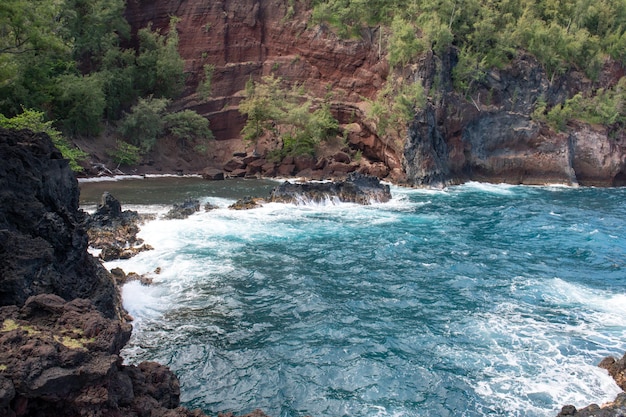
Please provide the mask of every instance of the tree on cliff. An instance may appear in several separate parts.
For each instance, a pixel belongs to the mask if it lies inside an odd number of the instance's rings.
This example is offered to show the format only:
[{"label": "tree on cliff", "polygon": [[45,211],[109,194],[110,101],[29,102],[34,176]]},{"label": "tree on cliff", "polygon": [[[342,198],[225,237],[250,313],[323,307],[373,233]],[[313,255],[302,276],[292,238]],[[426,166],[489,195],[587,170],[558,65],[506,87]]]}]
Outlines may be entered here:
[{"label": "tree on cliff", "polygon": [[290,90],[281,87],[281,79],[272,75],[264,77],[261,81],[256,83],[251,80],[246,85],[246,98],[240,103],[239,111],[248,117],[242,131],[242,136],[247,140],[255,142],[264,134],[268,133],[282,139],[282,145],[280,149],[275,150],[275,156],[280,159],[287,155],[295,155],[314,154],[317,145],[324,140],[336,134],[339,126],[338,121],[331,115],[329,103],[314,104],[311,100],[304,99],[304,92],[296,86]]}]

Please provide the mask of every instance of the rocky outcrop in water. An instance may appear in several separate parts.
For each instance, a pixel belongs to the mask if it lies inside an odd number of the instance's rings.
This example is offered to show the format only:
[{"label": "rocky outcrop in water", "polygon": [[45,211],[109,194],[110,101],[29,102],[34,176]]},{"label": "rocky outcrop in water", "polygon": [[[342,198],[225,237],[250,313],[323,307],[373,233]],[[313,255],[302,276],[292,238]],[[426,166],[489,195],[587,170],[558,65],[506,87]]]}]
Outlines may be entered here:
[{"label": "rocky outcrop in water", "polygon": [[139,225],[152,216],[141,215],[135,211],[129,210],[122,211],[121,203],[108,192],[104,192],[99,205],[93,215],[88,216],[86,223],[90,246],[101,250],[99,257],[104,261],[109,261],[117,259],[128,259],[140,252],[153,249],[150,245],[146,245],[136,236],[139,232]]},{"label": "rocky outcrop in water", "polygon": [[200,210],[200,201],[195,199],[191,199],[183,202],[174,204],[172,208],[166,213],[165,218],[170,219],[184,219],[197,212]]},{"label": "rocky outcrop in water", "polygon": [[387,202],[391,199],[391,195],[389,186],[381,183],[377,178],[356,173],[351,173],[345,181],[333,182],[306,182],[302,183],[296,182],[284,182],[273,190],[269,198],[269,202],[292,203],[297,204],[311,202],[318,203],[329,201],[349,202],[367,205],[377,202]]},{"label": "rocky outcrop in water", "polygon": [[[131,326],[120,318],[123,312],[118,292],[111,276],[98,261],[87,252],[87,235],[83,226],[83,214],[78,208],[78,185],[68,165],[46,135],[0,129],[0,311],[0,415],[13,417],[102,416],[202,417],[204,413],[179,407],[180,392],[178,378],[166,367],[150,361],[125,367],[119,353],[131,335]],[[107,198],[100,215],[116,215],[121,213],[120,205]]]}]

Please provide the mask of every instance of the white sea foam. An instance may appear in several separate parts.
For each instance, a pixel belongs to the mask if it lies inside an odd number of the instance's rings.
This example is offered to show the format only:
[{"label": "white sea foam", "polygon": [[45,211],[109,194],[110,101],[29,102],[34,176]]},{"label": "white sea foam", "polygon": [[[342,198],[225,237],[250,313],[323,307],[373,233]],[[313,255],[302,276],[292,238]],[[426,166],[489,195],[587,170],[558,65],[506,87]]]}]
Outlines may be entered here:
[{"label": "white sea foam", "polygon": [[[213,197],[201,199],[219,206],[215,210],[197,213],[184,220],[157,219],[141,227],[140,237],[155,248],[129,260],[106,264],[121,266],[124,270],[150,274],[156,283],[150,288],[132,282],[124,287],[125,304],[141,328],[142,321],[167,322],[167,315],[178,309],[205,309],[235,325],[234,330],[218,321],[201,322],[207,332],[220,335],[222,343],[244,345],[252,337],[260,337],[264,344],[284,333],[276,317],[289,316],[297,329],[308,329],[311,317],[327,316],[332,307],[324,294],[316,293],[309,278],[297,269],[290,253],[273,253],[266,242],[295,242],[317,234],[321,240],[370,226],[385,229],[376,239],[360,233],[353,238],[357,245],[362,236],[379,244],[385,258],[392,258],[406,252],[417,242],[428,241],[431,235],[412,234],[408,227],[399,235],[394,235],[385,227],[399,221],[420,226],[423,219],[439,219],[447,213],[428,211],[428,204],[439,203],[437,193],[447,196],[452,191],[393,190],[392,202],[367,206],[344,204],[292,205],[272,203],[254,210],[238,211],[227,209],[233,200]],[[595,365],[603,355],[624,353],[626,336],[623,319],[626,314],[626,294],[603,291],[559,278],[532,277],[520,270],[508,281],[492,282],[481,274],[459,269],[456,278],[446,280],[446,291],[457,294],[460,300],[471,300],[467,311],[448,321],[448,330],[418,340],[433,343],[433,357],[451,363],[465,383],[474,390],[468,415],[529,416],[555,415],[561,406],[570,403],[578,407],[612,400],[619,391],[612,379]],[[482,260],[469,259],[473,252],[460,243],[445,250],[457,259],[465,259],[480,271],[487,271],[494,262],[509,261],[507,254],[533,256],[528,248],[485,251]],[[348,264],[341,248],[325,249],[310,260],[312,269],[325,264],[342,268],[356,276],[368,275],[367,266],[360,263]],[[367,296],[351,303],[356,307],[336,328],[319,330],[341,338],[343,329],[361,326],[361,312],[377,285],[364,279],[361,287],[369,284]],[[405,273],[407,280],[435,269],[438,277],[448,272],[449,258],[421,258]],[[284,265],[279,278],[243,262],[232,254],[243,253],[242,249],[269,260],[269,265]],[[355,409],[370,416],[416,415],[403,411],[400,401],[393,405],[357,405]],[[392,293],[381,308],[396,304],[416,313],[425,307],[415,300],[407,301],[390,284],[386,289]],[[200,366],[225,367],[231,372],[247,372],[216,356],[199,360]],[[176,330],[155,325],[148,339],[171,341]],[[290,282],[299,281],[303,286],[275,301],[284,277]],[[262,304],[261,321],[255,322],[249,316],[249,299]],[[454,310],[454,306],[441,295],[429,308]],[[517,193],[513,186],[488,186],[487,193]],[[320,349],[333,355],[333,346],[316,340]],[[376,380],[372,386],[382,391],[392,386]],[[264,351],[253,346],[245,355],[263,355]],[[288,365],[278,364],[282,376],[289,377]],[[190,364],[186,364],[191,379],[200,377]],[[269,351],[278,355],[285,345],[275,345]],[[303,359],[300,369],[317,366]],[[340,282],[337,291],[346,289],[348,282]],[[346,402],[336,407],[352,411]],[[423,289],[428,291],[436,282],[428,282]],[[317,387],[307,387],[315,395],[319,394]],[[412,289],[403,280],[399,288]],[[594,232],[595,226],[584,229],[585,233]],[[454,228],[436,233],[455,233]],[[332,281],[346,277],[323,277]],[[480,191],[484,185],[469,185]],[[160,275],[152,272],[158,267],[162,268]],[[222,356],[239,354],[230,350]],[[344,380],[339,375],[330,383]],[[221,288],[220,294],[212,293],[214,288]],[[199,324],[182,321],[191,327]],[[241,291],[239,298],[230,294]]]},{"label": "white sea foam", "polygon": [[165,174],[148,174],[144,175],[125,175],[105,176],[99,177],[79,178],[77,179],[79,183],[109,182],[114,182],[128,180],[139,180],[149,178],[168,178],[172,177],[183,178],[201,178],[201,175],[194,174],[190,175]]},{"label": "white sea foam", "polygon": [[475,182],[471,181],[459,186],[456,186],[454,189],[466,191],[464,190],[478,191],[496,194],[507,195],[513,195],[515,190],[520,188],[520,186],[516,185],[502,183],[496,184],[489,183]]}]

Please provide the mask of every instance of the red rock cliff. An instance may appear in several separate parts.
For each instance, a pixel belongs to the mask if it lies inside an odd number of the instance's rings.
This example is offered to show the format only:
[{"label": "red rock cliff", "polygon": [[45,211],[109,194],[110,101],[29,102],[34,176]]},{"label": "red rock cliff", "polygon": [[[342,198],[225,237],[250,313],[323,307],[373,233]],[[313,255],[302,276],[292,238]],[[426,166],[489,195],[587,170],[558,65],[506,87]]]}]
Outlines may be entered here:
[{"label": "red rock cliff", "polygon": [[[579,92],[614,86],[625,73],[623,65],[608,61],[596,83],[573,71],[555,80],[549,79],[534,57],[522,53],[505,69],[491,71],[470,99],[452,90],[452,70],[457,60],[454,48],[439,57],[427,53],[415,64],[393,74],[423,84],[430,97],[425,109],[420,109],[404,136],[390,141],[378,138],[365,120],[365,99],[374,98],[390,72],[384,57],[384,39],[378,29],[365,29],[359,39],[341,40],[326,26],[310,24],[308,5],[287,0],[239,0],[203,2],[196,0],[129,0],[126,17],[135,31],[151,22],[158,28],[167,28],[171,15],[180,18],[178,25],[180,49],[188,76],[187,89],[178,106],[195,110],[209,118],[217,141],[212,151],[215,165],[222,165],[246,147],[239,137],[244,120],[237,107],[248,79],[274,74],[288,82],[301,84],[311,96],[321,98],[329,92],[333,94],[333,112],[348,133],[350,146],[361,151],[365,159],[380,165],[373,174],[418,185],[441,185],[471,180],[533,184],[556,183],[609,186],[626,184],[626,135],[623,129],[611,129],[579,123],[573,124],[563,133],[557,133],[531,118],[536,103],[541,96],[552,106]],[[244,174],[291,175],[308,166],[301,161],[283,162],[282,167],[266,167],[263,160]],[[214,65],[211,98],[202,101],[195,92],[206,65]],[[340,161],[342,157],[328,160],[322,165],[332,172],[357,168]],[[235,160],[229,165],[243,175],[243,161]],[[320,163],[312,162],[313,168],[319,170]],[[431,91],[438,79],[439,88]]]},{"label": "red rock cliff", "polygon": [[[391,167],[401,169],[401,157],[398,152],[385,147],[363,122],[362,102],[365,98],[373,98],[387,76],[388,66],[380,56],[377,36],[372,30],[357,40],[341,40],[323,26],[312,26],[309,22],[309,13],[300,1],[291,6],[287,0],[248,0],[203,2],[195,0],[171,1],[129,0],[127,11],[127,19],[135,31],[151,22],[155,27],[166,29],[171,15],[180,18],[178,25],[181,55],[185,61],[185,70],[188,75],[187,89],[180,105],[194,110],[208,117],[217,140],[216,158],[223,163],[232,156],[233,151],[242,150],[244,146],[239,136],[244,120],[237,107],[246,83],[252,77],[256,80],[263,75],[274,74],[287,82],[301,84],[311,96],[322,98],[331,91],[335,100],[333,110],[340,123],[347,124],[355,121],[361,125],[353,135],[352,142],[359,142],[364,155],[374,160],[387,160]],[[205,65],[214,65],[210,98],[202,101],[195,92],[198,82],[202,79]]]}]

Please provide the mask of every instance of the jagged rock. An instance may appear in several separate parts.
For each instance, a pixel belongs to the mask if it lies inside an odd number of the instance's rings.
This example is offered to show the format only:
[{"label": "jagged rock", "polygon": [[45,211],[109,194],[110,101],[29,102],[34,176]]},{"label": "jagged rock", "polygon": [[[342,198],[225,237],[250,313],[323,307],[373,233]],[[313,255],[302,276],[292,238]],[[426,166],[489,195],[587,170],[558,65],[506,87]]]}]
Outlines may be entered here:
[{"label": "jagged rock", "polygon": [[101,249],[99,256],[102,260],[107,261],[118,259],[128,259],[140,252],[153,249],[150,245],[144,244],[142,240],[136,237],[139,231],[139,225],[153,216],[141,215],[135,211],[129,210],[122,211],[121,204],[117,199],[108,192],[104,192],[99,205],[93,215],[89,216],[86,222],[90,245],[94,248]]},{"label": "jagged rock", "polygon": [[626,393],[620,393],[614,401],[600,406],[596,404],[592,404],[579,410],[572,405],[567,405],[562,408],[557,417],[564,417],[568,416],[575,417],[622,417],[626,415]]},{"label": "jagged rock", "polygon": [[174,204],[173,208],[167,213],[164,217],[168,219],[184,219],[197,212],[200,210],[200,200],[190,200],[185,201],[181,203]]},{"label": "jagged rock", "polygon": [[0,309],[0,362],[3,366],[0,382],[0,415],[34,415],[43,416],[74,415],[138,415],[203,415],[178,408],[180,392],[178,380],[174,374],[164,366],[151,362],[145,362],[135,366],[124,366],[119,355],[121,349],[130,337],[131,325],[103,317],[89,300],[78,299],[68,302],[55,295],[47,294],[31,297],[21,309],[14,307],[4,307]]},{"label": "jagged rock", "polygon": [[246,196],[236,201],[236,202],[229,206],[229,209],[238,210],[247,210],[259,207],[263,204],[264,200],[260,198],[254,198],[250,196]]},{"label": "jagged rock", "polygon": [[[596,404],[592,404],[582,409],[578,410],[572,405],[565,405],[556,417],[574,416],[572,417],[622,417],[626,415],[626,393],[623,392],[618,395],[614,401],[600,406]],[[626,353],[621,359],[617,360],[612,357],[607,357],[602,360],[598,366],[608,371],[622,390],[626,390]]]},{"label": "jagged rock", "polygon": [[622,390],[626,391],[626,353],[621,359],[617,360],[612,357],[608,357],[604,359],[600,362],[599,367],[606,369],[620,387]]},{"label": "jagged rock", "polygon": [[22,306],[30,296],[45,293],[54,293],[66,300],[77,298],[89,298],[106,317],[121,317],[120,297],[111,276],[87,250],[88,240],[83,224],[85,215],[79,208],[79,192],[77,180],[66,162],[46,134],[34,134],[29,131],[15,131],[0,129],[0,234],[0,306],[15,305]]},{"label": "jagged rock", "polygon": [[345,181],[320,183],[316,182],[295,183],[285,182],[273,190],[269,198],[271,202],[293,203],[297,204],[304,201],[321,202],[336,199],[342,202],[350,202],[368,205],[374,202],[388,202],[391,198],[391,193],[388,185],[381,184],[377,178],[356,173],[351,173]]},{"label": "jagged rock", "polygon": [[128,282],[133,281],[139,281],[143,285],[152,285],[153,279],[145,275],[141,275],[134,272],[129,272],[127,275],[121,268],[117,267],[118,268],[112,268],[110,272],[114,277],[118,286],[120,286]]}]

